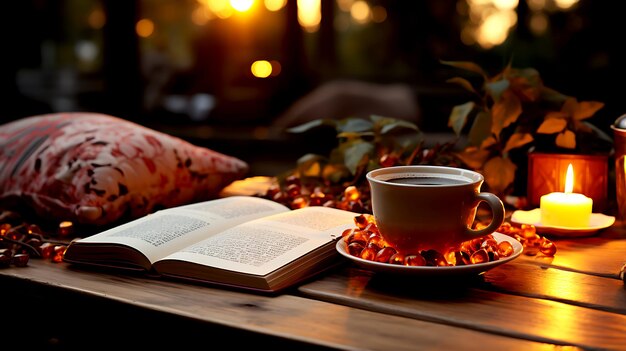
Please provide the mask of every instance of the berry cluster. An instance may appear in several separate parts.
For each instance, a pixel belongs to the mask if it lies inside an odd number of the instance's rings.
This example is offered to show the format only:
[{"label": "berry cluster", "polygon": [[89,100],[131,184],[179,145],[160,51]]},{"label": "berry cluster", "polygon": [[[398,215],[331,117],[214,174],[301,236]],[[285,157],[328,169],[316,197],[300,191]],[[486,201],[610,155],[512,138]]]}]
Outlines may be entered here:
[{"label": "berry cluster", "polygon": [[511,256],[514,252],[513,246],[507,241],[498,242],[490,235],[464,242],[459,246],[458,250],[442,253],[435,250],[426,250],[406,255],[399,252],[385,241],[378,229],[373,215],[362,214],[354,218],[356,228],[345,229],[342,234],[342,239],[346,243],[348,252],[352,255],[362,259],[384,263],[412,266],[458,266],[496,261],[503,257]]},{"label": "berry cluster", "polygon": [[281,182],[277,182],[269,187],[264,197],[285,205],[291,209],[295,209],[310,206],[321,206],[337,208],[355,212],[360,212],[371,213],[371,205],[369,193],[369,186],[363,186],[349,185],[344,187],[340,185],[333,185],[329,182],[322,182],[318,179],[302,179],[295,175],[290,175]]},{"label": "berry cluster", "polygon": [[[36,224],[21,222],[23,223],[12,223],[3,221],[0,224],[0,267],[8,267],[12,265],[19,267],[27,266],[31,257],[48,259],[54,262],[62,262],[64,253],[67,246],[66,241],[52,239],[49,235],[44,234],[44,231]],[[71,222],[61,222],[55,235],[60,237],[68,235],[71,231],[72,226]]]},{"label": "berry cluster", "polygon": [[519,227],[515,226],[508,222],[504,222],[502,226],[498,229],[498,232],[512,237],[519,241],[524,246],[524,254],[531,256],[534,256],[540,253],[546,256],[551,257],[555,256],[557,249],[556,245],[552,241],[545,237],[537,234],[535,225],[529,224],[523,224]]}]

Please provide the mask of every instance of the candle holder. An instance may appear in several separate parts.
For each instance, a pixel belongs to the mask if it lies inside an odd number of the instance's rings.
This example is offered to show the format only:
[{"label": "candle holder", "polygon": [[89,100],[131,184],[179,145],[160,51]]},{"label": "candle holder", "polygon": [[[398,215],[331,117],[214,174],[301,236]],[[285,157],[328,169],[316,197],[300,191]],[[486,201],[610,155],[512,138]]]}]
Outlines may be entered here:
[{"label": "candle holder", "polygon": [[608,171],[608,160],[609,156],[600,154],[596,155],[569,154],[530,152],[528,160],[528,179],[527,194],[529,205],[535,207],[540,205],[541,196],[553,192],[561,192],[565,189],[567,166],[571,163],[574,170],[574,187],[573,192],[583,194],[593,199],[593,212],[602,212],[606,209],[607,203]]}]

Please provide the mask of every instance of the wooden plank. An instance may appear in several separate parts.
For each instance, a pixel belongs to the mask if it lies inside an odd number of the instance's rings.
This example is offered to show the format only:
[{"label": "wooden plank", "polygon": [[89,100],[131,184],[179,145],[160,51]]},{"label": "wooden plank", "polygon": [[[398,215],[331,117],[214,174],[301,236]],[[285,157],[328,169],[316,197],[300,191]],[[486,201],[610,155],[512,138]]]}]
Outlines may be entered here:
[{"label": "wooden plank", "polygon": [[523,264],[523,262],[516,262],[503,265],[485,273],[483,281],[476,286],[490,290],[536,298],[547,299],[590,308],[618,313],[626,314],[626,294],[623,281],[616,279],[584,274],[553,268],[537,269],[536,265]]},{"label": "wooden plank", "polygon": [[621,267],[626,263],[626,238],[621,234],[623,230],[611,229],[613,230],[603,232],[602,235],[596,236],[572,239],[555,239],[554,241],[557,247],[557,252],[554,258],[549,258],[539,255],[533,257],[524,255],[520,258],[527,261],[542,266],[547,266],[601,276],[617,278]]},{"label": "wooden plank", "polygon": [[[40,260],[31,260],[28,267],[22,268],[11,267],[0,270],[0,284],[4,301],[12,301],[24,298],[32,305],[37,299],[36,311],[40,312],[30,317],[41,321],[42,313],[57,313],[59,318],[69,314],[65,330],[76,328],[82,333],[88,333],[93,322],[95,330],[81,338],[98,344],[119,343],[115,336],[120,335],[123,322],[143,310],[163,313],[167,318],[161,319],[151,315],[144,319],[149,324],[151,320],[166,320],[162,324],[142,328],[131,323],[132,328],[148,333],[148,339],[161,346],[164,335],[170,335],[179,347],[186,341],[213,343],[220,340],[231,346],[245,346],[256,340],[255,336],[262,335],[270,339],[266,345],[282,349],[288,348],[307,349],[325,348],[347,350],[365,349],[376,350],[437,350],[446,349],[491,350],[514,349],[534,350],[553,349],[554,345],[524,340],[417,320],[389,313],[379,313],[290,295],[266,296],[196,285],[145,278],[131,275],[117,275],[104,272],[79,270],[65,264],[56,264]],[[113,303],[134,308],[132,313],[125,313],[110,322],[100,315],[105,309],[123,310],[105,303]],[[54,324],[36,322],[27,330],[29,339],[37,332],[31,327],[48,328]],[[195,328],[174,317],[183,317],[202,325]],[[133,341],[143,345],[146,339],[131,333]],[[174,333],[170,332],[177,324],[185,326]],[[94,307],[104,303],[106,307],[98,309]]]},{"label": "wooden plank", "polygon": [[615,350],[624,349],[626,342],[626,316],[619,314],[571,305],[559,302],[500,293],[476,289],[476,279],[435,281],[422,278],[402,278],[380,275],[354,268],[348,268],[298,288],[303,296],[388,314],[392,314],[497,334],[560,345],[573,345],[585,348]]}]

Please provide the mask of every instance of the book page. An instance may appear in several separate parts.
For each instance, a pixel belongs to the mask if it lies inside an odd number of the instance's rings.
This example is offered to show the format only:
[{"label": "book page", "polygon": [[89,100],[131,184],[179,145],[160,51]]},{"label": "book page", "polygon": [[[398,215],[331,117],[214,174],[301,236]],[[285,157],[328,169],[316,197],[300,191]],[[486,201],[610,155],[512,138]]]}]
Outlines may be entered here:
[{"label": "book page", "polygon": [[157,259],[240,223],[266,216],[289,211],[287,207],[273,201],[256,197],[237,196],[219,199],[162,210],[141,218],[77,241],[79,245],[91,243],[107,244],[114,243],[128,245],[142,252],[152,263]]},{"label": "book page", "polygon": [[323,245],[340,237],[343,230],[354,227],[354,218],[357,213],[330,208],[313,206],[278,214],[249,222],[236,226],[209,238],[185,248],[180,251],[166,257],[165,260],[174,260],[187,261],[228,270],[257,275],[265,275]]}]

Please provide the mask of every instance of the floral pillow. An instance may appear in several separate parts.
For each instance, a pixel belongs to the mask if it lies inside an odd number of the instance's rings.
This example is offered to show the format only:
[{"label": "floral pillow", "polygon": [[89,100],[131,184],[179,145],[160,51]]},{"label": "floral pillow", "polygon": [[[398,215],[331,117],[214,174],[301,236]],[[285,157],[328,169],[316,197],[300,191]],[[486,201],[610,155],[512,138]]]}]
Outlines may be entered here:
[{"label": "floral pillow", "polygon": [[59,221],[70,220],[80,224],[95,225],[107,225],[123,219],[133,219],[147,214],[159,208],[170,207],[213,198],[228,184],[243,177],[249,168],[247,163],[237,158],[195,145],[180,139],[116,117],[102,114],[76,112],[41,115],[24,118],[0,126],[0,205],[20,203],[28,206],[44,219]]}]

